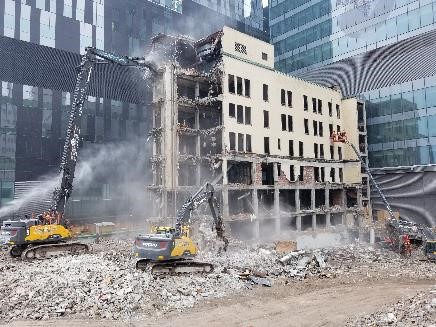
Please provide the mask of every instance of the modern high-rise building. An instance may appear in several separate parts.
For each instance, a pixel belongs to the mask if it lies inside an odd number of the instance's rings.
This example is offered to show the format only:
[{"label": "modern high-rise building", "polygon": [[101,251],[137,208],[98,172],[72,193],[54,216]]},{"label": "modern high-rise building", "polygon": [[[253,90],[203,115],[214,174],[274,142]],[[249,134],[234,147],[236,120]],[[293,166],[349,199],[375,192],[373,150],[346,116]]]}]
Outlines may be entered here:
[{"label": "modern high-rise building", "polygon": [[[259,38],[266,39],[265,33],[252,22],[257,22],[259,13],[254,0],[252,6],[234,1],[223,1],[229,8],[234,7],[240,15],[221,12],[210,6],[206,6],[191,0],[156,1],[130,0],[4,0],[0,2],[0,71],[1,93],[0,140],[0,207],[12,200],[17,190],[26,189],[27,181],[33,181],[50,172],[55,171],[59,165],[76,76],[75,68],[80,62],[80,55],[88,45],[123,55],[142,56],[151,38],[158,33],[189,35],[197,39],[227,25]],[[145,139],[149,127],[147,90],[140,75],[115,67],[96,68],[90,87],[88,102],[82,120],[82,142],[85,148],[93,144],[110,143],[141,138]],[[89,207],[95,206],[95,201],[113,199],[110,186],[102,179],[87,191],[86,196],[80,196],[72,202],[74,214],[79,216],[86,213],[86,198],[90,201]],[[110,202],[105,201],[106,208]],[[260,21],[263,16],[260,10]]]},{"label": "modern high-rise building", "polygon": [[[433,209],[416,197],[414,203],[404,204],[405,185],[412,185],[423,194],[429,191],[428,184],[423,179],[425,175],[405,174],[406,171],[414,171],[411,166],[425,166],[427,172],[430,164],[436,164],[436,61],[436,0],[270,0],[270,35],[276,51],[275,64],[277,69],[321,84],[339,87],[345,96],[359,96],[366,100],[367,126],[362,128],[368,135],[369,162],[371,167],[386,168],[378,173],[386,174],[384,183],[391,191],[389,195],[394,202],[396,209],[406,216],[419,216],[426,222],[433,220],[428,214]],[[409,166],[400,175],[391,176],[392,170],[386,167]]]}]

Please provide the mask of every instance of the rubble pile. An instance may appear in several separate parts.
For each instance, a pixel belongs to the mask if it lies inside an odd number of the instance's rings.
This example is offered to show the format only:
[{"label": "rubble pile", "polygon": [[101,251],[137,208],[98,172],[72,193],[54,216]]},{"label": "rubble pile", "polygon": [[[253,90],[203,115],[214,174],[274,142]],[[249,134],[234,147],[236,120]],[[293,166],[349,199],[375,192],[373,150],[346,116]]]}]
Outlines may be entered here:
[{"label": "rubble pile", "polygon": [[[399,274],[421,278],[434,280],[436,275],[436,265],[411,259],[404,259],[392,252],[360,246],[349,246],[311,251],[293,251],[289,252],[277,251],[274,244],[251,246],[232,240],[225,253],[216,244],[204,242],[197,260],[214,264],[214,271],[209,274],[202,274],[167,276],[154,276],[150,273],[135,269],[135,259],[132,255],[132,241],[100,239],[98,244],[92,244],[92,252],[86,255],[54,258],[41,261],[24,262],[20,260],[10,258],[6,251],[0,253],[0,321],[8,321],[16,319],[51,319],[55,317],[70,316],[85,318],[125,320],[134,320],[152,316],[156,317],[172,310],[182,311],[204,300],[221,297],[260,285],[271,287],[281,279],[298,281],[307,278],[343,278],[342,282],[352,282],[357,275],[367,278],[390,278]],[[203,231],[206,240],[210,240],[217,236]],[[404,260],[409,260],[411,264],[405,264]]]},{"label": "rubble pile", "polygon": [[395,326],[399,327],[414,326],[435,326],[436,318],[436,286],[435,284],[430,292],[422,292],[412,297],[406,298],[399,301],[394,305],[372,314],[364,316],[348,322],[348,326],[366,326]]}]

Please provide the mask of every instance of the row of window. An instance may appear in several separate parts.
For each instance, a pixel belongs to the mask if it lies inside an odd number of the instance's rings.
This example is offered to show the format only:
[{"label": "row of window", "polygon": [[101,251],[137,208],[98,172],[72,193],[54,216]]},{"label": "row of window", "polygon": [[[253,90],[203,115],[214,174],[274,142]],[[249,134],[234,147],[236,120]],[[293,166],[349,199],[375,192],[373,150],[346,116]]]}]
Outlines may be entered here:
[{"label": "row of window", "polygon": [[[300,181],[304,181],[304,166],[300,166],[299,169],[299,174],[296,179],[295,169],[295,165],[290,165],[290,181],[292,182],[297,180],[298,179]],[[315,182],[321,182],[321,183],[325,182],[325,167],[313,167],[314,169],[314,178]],[[330,168],[330,181],[334,183],[336,182],[336,169],[334,168]],[[338,168],[339,180],[340,183],[344,182],[343,181],[343,170],[342,168]]]},{"label": "row of window", "polygon": [[286,106],[287,105],[288,107],[292,107],[292,92],[288,90],[281,89],[281,102],[282,106]]},{"label": "row of window", "polygon": [[229,133],[229,143],[230,151],[236,151],[236,149],[240,152],[252,152],[251,137],[251,135],[247,134],[245,134],[237,133],[237,140],[236,137],[236,133],[230,132]]},{"label": "row of window", "polygon": [[423,146],[404,148],[387,150],[377,151],[371,151],[369,154],[369,162],[371,167],[389,167],[408,166],[419,165],[436,164],[436,146]]},{"label": "row of window", "polygon": [[[244,106],[240,105],[236,105],[232,103],[229,103],[229,117],[237,119],[237,123],[249,125],[251,125],[251,107],[246,106],[244,111]],[[236,112],[235,110],[236,107]]]},{"label": "row of window", "polygon": [[235,76],[230,74],[228,76],[228,89],[229,93],[240,95],[242,96],[243,95],[247,97],[250,97],[250,80],[248,79],[244,79],[240,77],[236,76],[236,84],[235,81]]}]

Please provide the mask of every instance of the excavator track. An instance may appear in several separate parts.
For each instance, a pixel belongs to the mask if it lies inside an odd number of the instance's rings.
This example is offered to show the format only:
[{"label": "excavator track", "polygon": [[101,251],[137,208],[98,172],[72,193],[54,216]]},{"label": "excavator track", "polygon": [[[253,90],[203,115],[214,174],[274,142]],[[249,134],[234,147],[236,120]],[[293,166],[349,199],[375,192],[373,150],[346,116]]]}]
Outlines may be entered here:
[{"label": "excavator track", "polygon": [[165,262],[154,262],[147,260],[139,260],[136,265],[136,268],[144,271],[148,270],[154,275],[169,275],[180,274],[203,273],[210,273],[214,271],[214,267],[211,263],[198,262],[189,260],[185,260]]},{"label": "excavator track", "polygon": [[69,255],[77,255],[87,253],[89,252],[89,246],[86,244],[78,242],[69,242],[67,243],[61,243],[38,245],[32,246],[25,249],[21,255],[22,260],[39,260],[51,258],[60,256]]}]

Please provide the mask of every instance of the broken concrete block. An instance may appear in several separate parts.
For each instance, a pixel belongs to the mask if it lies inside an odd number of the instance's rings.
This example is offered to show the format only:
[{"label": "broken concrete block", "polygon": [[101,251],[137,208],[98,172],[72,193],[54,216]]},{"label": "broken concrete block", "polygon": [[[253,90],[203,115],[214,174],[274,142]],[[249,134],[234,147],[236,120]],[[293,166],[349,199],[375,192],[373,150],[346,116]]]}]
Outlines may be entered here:
[{"label": "broken concrete block", "polygon": [[314,255],[316,260],[320,268],[325,268],[327,266],[325,262],[324,258],[320,252],[316,251],[315,250]]},{"label": "broken concrete block", "polygon": [[286,255],[280,259],[279,260],[280,262],[284,264],[293,259],[294,258],[296,258],[306,253],[304,250],[299,250],[301,251],[292,252]]},{"label": "broken concrete block", "polygon": [[254,283],[260,285],[270,287],[272,286],[272,281],[270,279],[266,278],[251,276],[250,275],[248,279]]},{"label": "broken concrete block", "polygon": [[303,269],[307,267],[312,260],[313,259],[313,255],[311,256],[306,256],[300,259],[297,264],[297,269]]}]

